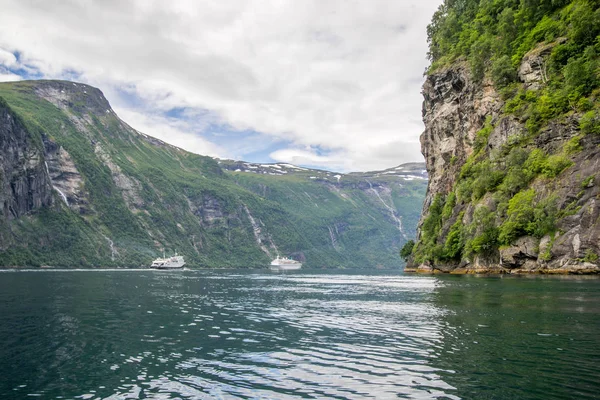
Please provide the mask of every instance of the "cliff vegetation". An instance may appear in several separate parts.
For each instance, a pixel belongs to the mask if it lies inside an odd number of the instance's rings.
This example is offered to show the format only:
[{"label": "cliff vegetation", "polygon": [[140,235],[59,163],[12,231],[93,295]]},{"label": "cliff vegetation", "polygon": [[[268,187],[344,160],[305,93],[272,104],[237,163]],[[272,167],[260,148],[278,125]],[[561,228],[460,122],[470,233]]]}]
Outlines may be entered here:
[{"label": "cliff vegetation", "polygon": [[600,2],[592,0],[446,0],[435,14],[428,28],[430,66],[424,88],[423,116],[426,127],[421,139],[430,181],[416,244],[408,244],[402,254],[412,260],[412,270],[455,272],[535,272],[574,273],[597,272],[600,249],[599,190],[600,100]]}]

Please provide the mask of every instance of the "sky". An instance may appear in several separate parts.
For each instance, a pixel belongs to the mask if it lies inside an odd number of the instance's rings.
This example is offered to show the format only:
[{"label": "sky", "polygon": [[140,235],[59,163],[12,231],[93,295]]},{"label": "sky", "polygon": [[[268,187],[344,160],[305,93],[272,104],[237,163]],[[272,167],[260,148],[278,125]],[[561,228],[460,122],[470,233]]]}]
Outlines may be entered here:
[{"label": "sky", "polygon": [[0,0],[0,81],[27,79],[64,79],[86,83],[101,89],[119,116],[135,129],[190,151],[209,156],[263,163],[283,162],[341,172],[380,170],[423,159],[420,151],[419,136],[424,129],[421,117],[423,73],[427,66],[426,27],[441,0],[92,0]]}]

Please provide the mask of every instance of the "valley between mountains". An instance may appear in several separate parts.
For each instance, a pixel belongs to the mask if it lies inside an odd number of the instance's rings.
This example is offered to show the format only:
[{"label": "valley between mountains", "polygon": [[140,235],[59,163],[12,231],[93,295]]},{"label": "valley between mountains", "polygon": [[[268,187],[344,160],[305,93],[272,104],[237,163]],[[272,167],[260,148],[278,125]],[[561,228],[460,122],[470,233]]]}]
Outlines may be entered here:
[{"label": "valley between mountains", "polygon": [[189,267],[264,268],[277,254],[294,257],[308,268],[400,268],[404,264],[397,253],[407,241],[414,238],[427,184],[427,175],[424,164],[414,163],[376,172],[341,174],[283,164],[255,164],[238,161],[216,159],[187,152],[137,131],[118,118],[100,90],[83,84],[63,81],[24,81],[0,84],[0,263],[4,267],[144,267],[164,251],[184,254]]}]

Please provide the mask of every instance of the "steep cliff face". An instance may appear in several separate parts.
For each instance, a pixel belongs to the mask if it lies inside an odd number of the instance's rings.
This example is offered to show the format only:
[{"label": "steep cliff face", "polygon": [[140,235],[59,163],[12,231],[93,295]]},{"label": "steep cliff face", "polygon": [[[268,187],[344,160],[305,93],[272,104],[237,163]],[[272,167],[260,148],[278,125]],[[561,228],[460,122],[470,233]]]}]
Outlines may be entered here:
[{"label": "steep cliff face", "polygon": [[1,176],[0,203],[4,219],[11,220],[25,215],[31,211],[52,204],[52,191],[49,176],[45,167],[43,149],[30,136],[22,121],[10,110],[5,102],[0,99],[0,172]]},{"label": "steep cliff face", "polygon": [[[497,116],[502,107],[498,94],[489,81],[478,84],[473,83],[469,68],[465,65],[459,65],[438,73],[429,75],[423,87],[423,119],[426,128],[421,137],[421,149],[426,161],[426,167],[430,178],[424,208],[425,215],[436,194],[448,194],[454,188],[459,172],[469,156],[473,153],[473,145],[477,133],[483,126],[488,116]],[[511,127],[503,131],[508,134]],[[499,130],[496,135],[500,134]]]},{"label": "steep cliff face", "polygon": [[293,256],[309,267],[344,267],[349,268],[402,267],[397,250],[414,234],[426,183],[422,165],[409,165],[387,171],[347,175],[307,169],[285,164],[262,165],[214,159],[192,154],[136,131],[119,119],[99,90],[83,84],[59,81],[26,81],[0,84],[0,159],[1,177],[0,198],[3,212],[0,216],[0,266],[49,266],[79,267],[147,265],[164,250],[184,254],[189,267],[266,267],[275,255]]},{"label": "steep cliff face", "polygon": [[[583,0],[568,3],[548,20],[538,16],[520,38],[513,34],[514,42],[505,48],[486,43],[490,63],[480,60],[477,53],[447,63],[440,55],[427,77],[423,90],[423,118],[426,128],[420,138],[430,179],[417,237],[408,271],[467,273],[483,272],[516,273],[600,273],[600,123],[598,82],[597,55],[590,40],[577,44],[573,31],[579,11],[591,19],[600,17],[600,11],[590,8]],[[471,13],[465,12],[463,29],[470,29],[473,16],[491,18],[504,23],[513,22],[512,10],[500,15],[473,1]],[[552,22],[556,37],[533,35]],[[443,26],[445,17],[456,12],[450,4],[436,22]],[[434,34],[431,39],[432,47],[450,45]],[[590,77],[589,86],[576,86],[579,78],[587,73]],[[491,25],[490,33],[500,34],[503,25]],[[477,77],[476,68],[479,61],[485,73]],[[502,52],[510,55],[511,49],[518,49],[510,61]],[[576,66],[581,67],[577,75],[570,75]],[[569,60],[563,55],[565,49],[569,49]],[[500,74],[496,65],[506,69]],[[532,48],[520,54],[526,45]],[[505,38],[498,36],[495,41],[501,42]]]}]

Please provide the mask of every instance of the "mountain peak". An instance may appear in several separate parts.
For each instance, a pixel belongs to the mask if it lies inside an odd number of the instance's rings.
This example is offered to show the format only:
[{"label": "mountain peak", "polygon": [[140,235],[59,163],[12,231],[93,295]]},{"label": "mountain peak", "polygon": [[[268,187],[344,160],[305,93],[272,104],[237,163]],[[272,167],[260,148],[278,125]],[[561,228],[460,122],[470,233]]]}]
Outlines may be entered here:
[{"label": "mountain peak", "polygon": [[113,112],[109,103],[100,89],[94,87],[89,85],[75,82],[58,80],[35,80],[30,81],[13,82],[9,84],[18,89],[31,90],[38,96],[48,101],[62,109],[69,109],[77,113],[91,113],[98,116]]}]

